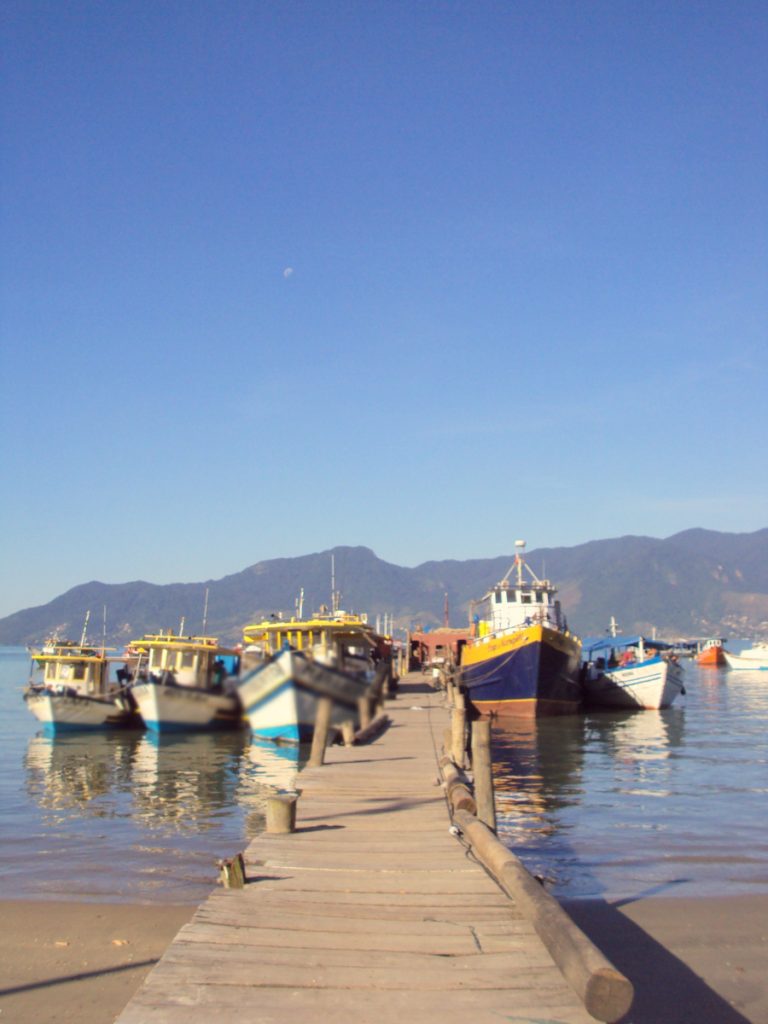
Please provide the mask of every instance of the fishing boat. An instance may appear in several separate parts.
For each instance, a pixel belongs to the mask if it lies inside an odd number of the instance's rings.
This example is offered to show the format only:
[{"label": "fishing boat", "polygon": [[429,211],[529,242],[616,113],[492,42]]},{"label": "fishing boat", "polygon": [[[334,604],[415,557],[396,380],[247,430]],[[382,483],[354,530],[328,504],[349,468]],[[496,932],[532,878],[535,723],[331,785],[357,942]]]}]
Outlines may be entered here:
[{"label": "fishing boat", "polygon": [[322,612],[309,619],[271,620],[249,625],[244,631],[246,665],[255,658],[255,667],[245,672],[238,684],[239,698],[254,735],[284,742],[299,743],[311,741],[319,698],[325,695],[333,700],[331,725],[338,727],[343,722],[357,717],[358,701],[371,687],[377,667],[378,638],[365,617],[334,609],[330,614]]},{"label": "fishing boat", "polygon": [[734,654],[724,648],[723,653],[726,663],[730,669],[743,670],[768,670],[768,642],[758,642],[749,647],[744,649],[738,654]]},{"label": "fishing boat", "polygon": [[583,699],[579,678],[581,642],[569,630],[553,585],[548,579],[539,579],[524,559],[525,541],[517,541],[515,561],[503,579],[492,587],[479,603],[486,607],[486,617],[474,616],[470,638],[461,649],[460,678],[472,704],[478,712],[502,716],[568,714],[577,712]]},{"label": "fishing boat", "polygon": [[29,709],[44,726],[47,732],[122,727],[141,724],[123,688],[115,681],[110,680],[110,667],[116,661],[123,661],[109,656],[106,647],[93,646],[87,642],[85,627],[80,642],[55,638],[48,639],[39,649],[32,649],[32,668],[29,681],[24,693],[24,699]]},{"label": "fishing boat", "polygon": [[726,664],[725,659],[723,645],[724,641],[720,638],[713,638],[705,641],[701,646],[696,656],[696,661],[699,666],[708,667],[714,667]]},{"label": "fishing boat", "polygon": [[222,646],[216,637],[183,635],[168,633],[149,634],[131,643],[128,650],[133,678],[130,691],[147,728],[157,733],[237,727],[241,720],[241,710],[237,696],[236,677],[239,670],[239,650]]},{"label": "fishing boat", "polygon": [[584,639],[582,646],[583,667],[582,674],[586,702],[589,706],[632,709],[662,709],[670,706],[679,695],[685,693],[682,667],[676,655],[663,656],[662,652],[671,650],[670,646],[659,641],[651,641],[639,635],[621,636],[615,634],[602,637]]}]

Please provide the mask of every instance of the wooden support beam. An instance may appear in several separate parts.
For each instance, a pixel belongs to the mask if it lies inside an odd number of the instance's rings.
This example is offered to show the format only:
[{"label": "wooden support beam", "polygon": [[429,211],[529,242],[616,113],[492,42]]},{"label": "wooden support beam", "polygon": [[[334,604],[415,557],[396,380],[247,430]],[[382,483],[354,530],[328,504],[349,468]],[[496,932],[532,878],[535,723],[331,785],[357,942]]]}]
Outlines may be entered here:
[{"label": "wooden support beam", "polygon": [[469,812],[458,810],[454,818],[472,847],[472,851],[485,866],[503,889],[518,905],[532,923],[565,978],[583,1002],[588,1012],[598,1020],[612,1024],[627,1014],[635,994],[631,982],[615,968],[575,923],[560,905],[481,821]]}]

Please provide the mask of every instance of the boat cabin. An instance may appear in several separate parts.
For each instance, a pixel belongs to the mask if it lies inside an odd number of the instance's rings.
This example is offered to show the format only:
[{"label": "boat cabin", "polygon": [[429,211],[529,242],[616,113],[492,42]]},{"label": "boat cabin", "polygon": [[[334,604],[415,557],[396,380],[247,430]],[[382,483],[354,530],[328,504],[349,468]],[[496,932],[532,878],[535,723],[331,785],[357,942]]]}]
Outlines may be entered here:
[{"label": "boat cabin", "polygon": [[377,638],[373,629],[363,618],[337,611],[332,617],[317,617],[305,620],[299,619],[266,621],[246,627],[244,631],[244,642],[250,651],[262,657],[271,657],[287,647],[301,652],[323,664],[352,671],[369,667],[371,663],[373,652],[377,650]]},{"label": "boat cabin", "polygon": [[490,608],[490,630],[494,632],[514,628],[520,628],[537,623],[541,623],[557,629],[563,628],[560,603],[556,598],[556,589],[547,582],[537,580],[533,584],[511,584],[504,581],[494,586],[487,596]]},{"label": "boat cabin", "polygon": [[503,579],[493,587],[482,599],[488,609],[488,615],[484,620],[476,619],[475,624],[479,636],[502,631],[521,629],[531,625],[541,624],[556,630],[563,630],[567,628],[555,587],[548,579],[540,579],[527,564],[523,556],[525,541],[516,541],[517,552],[514,562]]},{"label": "boat cabin", "polygon": [[33,656],[33,666],[37,668],[42,677],[35,680],[33,685],[42,686],[55,692],[72,691],[81,695],[98,695],[104,693],[107,683],[108,663],[106,657],[95,649],[63,646],[54,646],[50,652]]},{"label": "boat cabin", "polygon": [[217,638],[212,637],[180,636],[162,633],[146,636],[131,644],[132,653],[137,657],[136,673],[139,678],[152,678],[183,686],[209,688],[220,685],[226,676],[235,672],[237,652],[220,647]]}]

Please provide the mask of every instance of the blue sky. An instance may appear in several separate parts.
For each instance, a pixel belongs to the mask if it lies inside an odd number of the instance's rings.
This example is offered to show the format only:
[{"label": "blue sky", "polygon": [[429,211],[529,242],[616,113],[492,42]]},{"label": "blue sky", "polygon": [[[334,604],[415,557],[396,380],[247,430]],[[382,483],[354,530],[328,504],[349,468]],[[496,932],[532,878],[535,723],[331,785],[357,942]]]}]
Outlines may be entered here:
[{"label": "blue sky", "polygon": [[43,602],[86,580],[171,582],[216,578],[261,560],[362,543],[397,564],[509,554],[518,536],[535,549],[633,533],[662,537],[693,526],[740,532],[768,526],[766,375],[768,283],[768,8],[763,2],[317,2],[4,0],[3,35],[0,309],[2,336],[2,614]]}]

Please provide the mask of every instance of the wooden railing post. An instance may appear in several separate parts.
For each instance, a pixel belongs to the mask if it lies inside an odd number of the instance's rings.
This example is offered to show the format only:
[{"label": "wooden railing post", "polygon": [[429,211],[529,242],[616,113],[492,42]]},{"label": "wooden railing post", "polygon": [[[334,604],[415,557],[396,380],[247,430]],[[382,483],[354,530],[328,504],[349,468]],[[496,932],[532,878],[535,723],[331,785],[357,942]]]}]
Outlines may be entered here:
[{"label": "wooden railing post", "polygon": [[314,767],[321,766],[324,762],[325,750],[328,738],[333,703],[331,697],[321,696],[318,701],[308,767]]},{"label": "wooden railing post", "polygon": [[466,739],[466,711],[464,695],[458,690],[454,697],[454,703],[452,717],[452,748],[453,760],[458,767],[463,768],[465,763]]},{"label": "wooden railing post", "polygon": [[489,718],[477,718],[471,724],[472,769],[473,773],[475,796],[478,808],[477,816],[491,831],[496,832],[496,818],[491,751],[491,723]]}]

